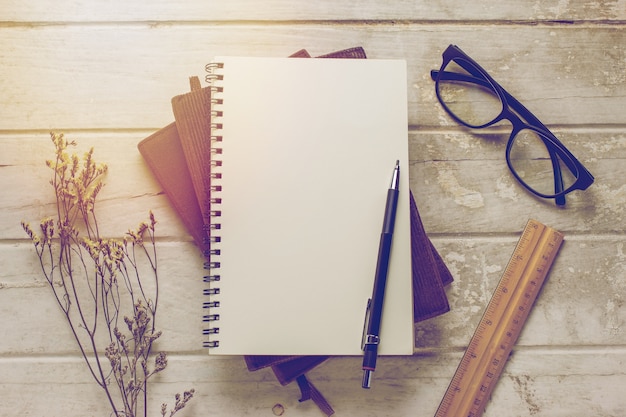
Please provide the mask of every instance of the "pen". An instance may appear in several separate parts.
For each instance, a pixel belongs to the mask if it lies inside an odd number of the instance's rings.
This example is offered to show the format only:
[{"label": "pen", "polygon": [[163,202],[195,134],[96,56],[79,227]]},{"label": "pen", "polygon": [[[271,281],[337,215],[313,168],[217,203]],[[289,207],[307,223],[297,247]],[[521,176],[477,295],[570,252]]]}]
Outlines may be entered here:
[{"label": "pen", "polygon": [[363,334],[362,347],[364,353],[362,366],[363,372],[362,388],[370,388],[371,382],[371,375],[376,369],[380,329],[384,296],[391,250],[391,246],[397,206],[399,189],[399,161],[396,162],[387,196],[377,262],[372,297],[368,300]]}]

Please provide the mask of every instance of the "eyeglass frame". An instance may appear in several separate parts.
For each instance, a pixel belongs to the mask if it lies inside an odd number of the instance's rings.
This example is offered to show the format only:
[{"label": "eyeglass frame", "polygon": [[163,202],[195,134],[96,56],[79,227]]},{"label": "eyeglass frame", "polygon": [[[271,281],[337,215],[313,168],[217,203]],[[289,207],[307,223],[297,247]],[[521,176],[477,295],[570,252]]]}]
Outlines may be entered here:
[{"label": "eyeglass frame", "polygon": [[[435,89],[438,100],[446,112],[457,122],[464,126],[476,129],[485,128],[507,119],[512,125],[512,131],[506,146],[506,161],[510,171],[522,186],[535,195],[544,198],[554,198],[557,205],[565,205],[565,195],[575,190],[586,190],[594,181],[594,177],[583,165],[547,127],[533,114],[491,77],[488,72],[456,45],[449,45],[442,55],[443,61],[439,71],[431,70],[431,77],[435,83]],[[453,80],[470,82],[490,89],[497,94],[502,106],[502,110],[493,120],[481,125],[471,125],[459,118],[445,103],[440,94],[439,83],[444,75]],[[537,191],[525,183],[515,170],[510,160],[510,152],[516,135],[525,128],[538,134],[544,143],[549,153],[553,168],[555,187],[555,193],[548,195]],[[563,161],[576,177],[574,183],[566,189],[564,189],[559,159]],[[443,71],[452,60],[471,75]]]}]

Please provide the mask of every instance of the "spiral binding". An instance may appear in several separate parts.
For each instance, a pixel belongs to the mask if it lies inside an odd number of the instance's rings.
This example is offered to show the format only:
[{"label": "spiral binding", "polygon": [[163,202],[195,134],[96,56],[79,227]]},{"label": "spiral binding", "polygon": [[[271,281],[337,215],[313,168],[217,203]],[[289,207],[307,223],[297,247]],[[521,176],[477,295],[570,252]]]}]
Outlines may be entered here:
[{"label": "spiral binding", "polygon": [[208,83],[211,93],[211,120],[210,129],[211,151],[209,167],[210,171],[209,177],[210,183],[208,200],[207,200],[209,220],[205,226],[207,249],[205,253],[206,262],[204,264],[204,269],[208,270],[208,274],[204,276],[203,281],[209,286],[203,290],[203,295],[209,298],[203,304],[203,308],[207,310],[203,317],[203,322],[209,323],[207,328],[203,329],[203,335],[214,336],[202,344],[208,348],[214,348],[219,346],[219,340],[214,338],[219,332],[220,328],[216,322],[220,320],[220,315],[214,311],[220,307],[220,289],[218,284],[221,279],[219,272],[221,265],[219,258],[221,250],[218,246],[222,239],[218,234],[221,229],[219,218],[221,214],[220,205],[222,201],[219,195],[223,189],[219,182],[222,178],[222,173],[217,171],[222,165],[220,158],[222,151],[218,144],[223,141],[221,134],[222,126],[220,119],[223,115],[221,108],[223,101],[219,94],[223,92],[223,87],[218,84],[224,77],[218,71],[223,68],[223,63],[208,63],[205,68],[207,74],[204,79]]}]

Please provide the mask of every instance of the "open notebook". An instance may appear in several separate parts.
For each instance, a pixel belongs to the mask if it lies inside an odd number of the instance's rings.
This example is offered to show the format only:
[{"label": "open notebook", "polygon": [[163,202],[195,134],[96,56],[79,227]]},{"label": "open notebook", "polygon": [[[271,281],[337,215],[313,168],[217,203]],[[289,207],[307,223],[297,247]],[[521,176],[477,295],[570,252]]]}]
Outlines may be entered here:
[{"label": "open notebook", "polygon": [[380,354],[412,354],[414,343],[409,198],[406,76],[406,62],[393,60],[344,60],[220,57],[213,66],[212,99],[212,131],[211,192],[207,199],[211,216],[209,269],[205,317],[211,354],[274,355],[360,355],[366,301],[371,294],[387,190],[395,160],[401,161],[400,193],[383,316]]}]

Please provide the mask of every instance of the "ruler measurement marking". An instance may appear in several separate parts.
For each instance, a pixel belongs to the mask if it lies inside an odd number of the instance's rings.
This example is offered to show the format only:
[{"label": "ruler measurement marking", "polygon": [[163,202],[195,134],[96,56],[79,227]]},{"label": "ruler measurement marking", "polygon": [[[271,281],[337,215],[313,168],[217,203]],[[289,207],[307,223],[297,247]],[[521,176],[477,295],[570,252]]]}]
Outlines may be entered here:
[{"label": "ruler measurement marking", "polygon": [[529,220],[494,292],[438,409],[435,417],[477,417],[481,415],[500,375],[507,361],[540,290],[563,239],[561,233],[534,220]]}]

